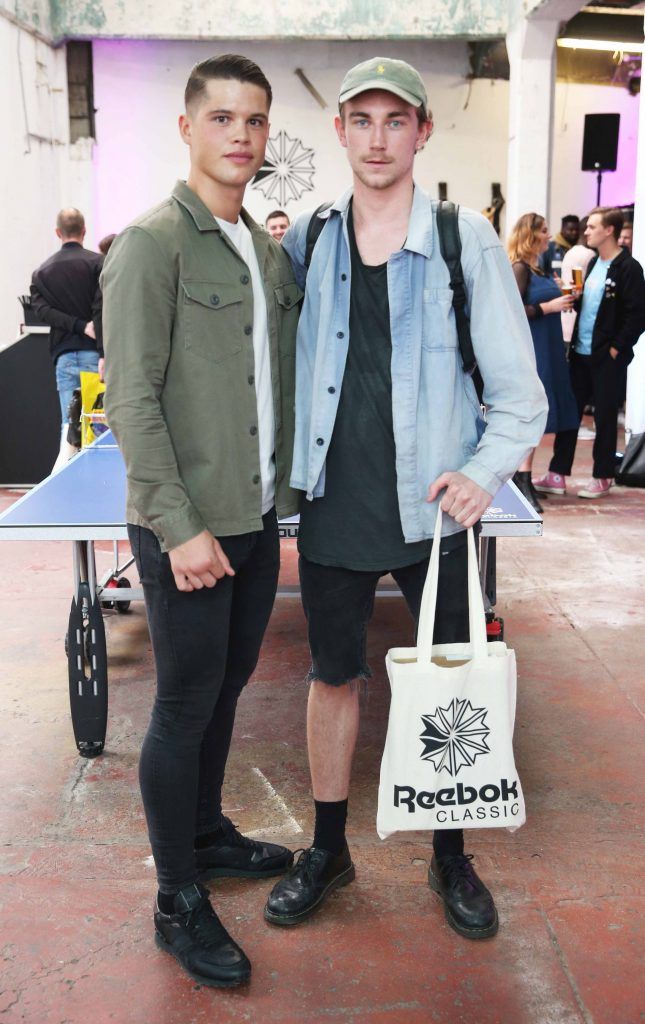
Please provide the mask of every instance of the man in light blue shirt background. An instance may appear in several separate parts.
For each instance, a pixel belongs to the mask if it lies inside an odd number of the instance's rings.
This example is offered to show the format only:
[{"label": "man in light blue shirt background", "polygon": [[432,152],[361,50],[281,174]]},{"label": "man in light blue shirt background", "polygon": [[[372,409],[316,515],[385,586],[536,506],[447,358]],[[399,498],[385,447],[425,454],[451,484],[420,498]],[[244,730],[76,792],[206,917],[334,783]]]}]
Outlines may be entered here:
[{"label": "man in light blue shirt background", "polygon": [[604,292],[607,275],[612,259],[604,259],[598,258],[590,274],[585,282],[580,315],[578,325],[577,339],[575,345],[575,351],[583,355],[591,355],[593,331],[598,311]]}]

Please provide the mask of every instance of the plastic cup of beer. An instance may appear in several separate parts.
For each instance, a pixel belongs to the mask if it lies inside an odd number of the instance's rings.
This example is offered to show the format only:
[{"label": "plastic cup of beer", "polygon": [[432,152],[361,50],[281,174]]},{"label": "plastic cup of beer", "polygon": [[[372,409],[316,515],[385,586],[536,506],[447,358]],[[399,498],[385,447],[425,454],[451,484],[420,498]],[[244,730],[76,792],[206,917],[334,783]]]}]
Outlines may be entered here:
[{"label": "plastic cup of beer", "polygon": [[[561,286],[561,293],[565,296],[572,296],[574,289],[574,284],[570,283],[563,283]],[[566,312],[572,312],[573,310],[569,308],[564,311]]]},{"label": "plastic cup of beer", "polygon": [[573,283],[576,290],[581,290],[583,286],[583,271],[581,267],[574,267],[572,271],[573,275]]}]

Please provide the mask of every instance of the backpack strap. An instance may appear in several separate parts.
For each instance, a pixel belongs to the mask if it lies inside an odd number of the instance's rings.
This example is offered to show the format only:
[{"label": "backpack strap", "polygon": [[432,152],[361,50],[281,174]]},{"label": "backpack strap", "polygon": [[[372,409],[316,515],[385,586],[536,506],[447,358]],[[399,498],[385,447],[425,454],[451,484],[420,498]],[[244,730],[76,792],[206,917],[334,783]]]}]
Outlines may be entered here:
[{"label": "backpack strap", "polygon": [[312,215],[307,230],[304,264],[306,269],[309,268],[316,243],[328,220],[320,219],[319,214],[330,208],[332,204],[331,202],[325,202],[318,206]]},{"label": "backpack strap", "polygon": [[461,263],[461,243],[458,224],[458,206],[448,201],[440,201],[437,210],[437,224],[441,255],[449,270],[458,339],[464,373],[472,377],[478,397],[481,403],[483,391],[483,382],[478,369],[472,343],[469,319],[466,311],[467,295]]}]

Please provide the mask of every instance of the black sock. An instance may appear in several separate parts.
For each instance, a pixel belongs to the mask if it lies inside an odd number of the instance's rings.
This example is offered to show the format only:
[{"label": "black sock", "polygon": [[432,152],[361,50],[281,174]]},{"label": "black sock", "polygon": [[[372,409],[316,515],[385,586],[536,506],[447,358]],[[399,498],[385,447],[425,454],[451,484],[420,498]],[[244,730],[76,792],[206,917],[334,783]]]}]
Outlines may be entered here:
[{"label": "black sock", "polygon": [[437,859],[443,856],[452,855],[459,855],[464,853],[464,834],[462,829],[450,829],[448,830],[436,830],[433,835],[433,845],[435,856]]},{"label": "black sock", "polygon": [[158,890],[157,899],[157,903],[160,911],[165,914],[170,914],[174,913],[174,902],[176,893],[164,893]]},{"label": "black sock", "polygon": [[326,851],[335,855],[342,853],[345,843],[345,828],[347,816],[348,800],[344,800],[331,802],[315,800],[315,828],[313,846]]}]

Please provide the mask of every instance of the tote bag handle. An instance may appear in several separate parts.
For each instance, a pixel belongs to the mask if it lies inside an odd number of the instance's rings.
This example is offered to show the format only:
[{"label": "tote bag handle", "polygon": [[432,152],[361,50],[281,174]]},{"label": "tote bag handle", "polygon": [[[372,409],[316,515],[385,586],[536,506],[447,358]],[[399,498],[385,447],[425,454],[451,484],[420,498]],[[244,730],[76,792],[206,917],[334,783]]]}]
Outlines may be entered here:
[{"label": "tote bag handle", "polygon": [[[442,518],[442,509],[438,506],[436,523],[429,566],[423,593],[418,628],[417,648],[419,661],[431,662],[439,573]],[[479,576],[473,530],[469,527],[467,540],[468,554],[468,592],[470,645],[474,659],[487,658],[487,641],[484,606]]]}]

